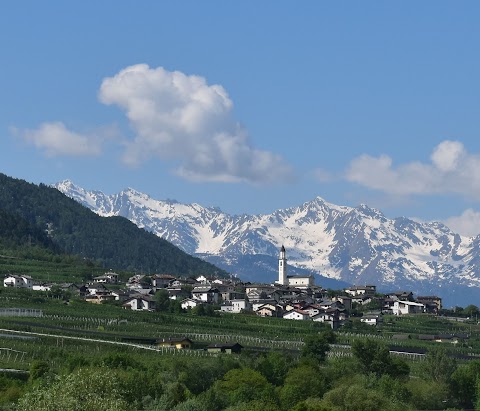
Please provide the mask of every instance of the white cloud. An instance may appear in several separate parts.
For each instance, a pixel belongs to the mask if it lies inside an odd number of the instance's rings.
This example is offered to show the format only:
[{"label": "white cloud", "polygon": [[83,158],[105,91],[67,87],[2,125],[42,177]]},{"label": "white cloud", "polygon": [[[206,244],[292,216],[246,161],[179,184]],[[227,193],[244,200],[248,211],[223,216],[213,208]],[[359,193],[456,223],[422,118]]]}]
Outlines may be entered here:
[{"label": "white cloud", "polygon": [[188,75],[177,71],[171,72],[161,67],[152,69],[147,65],[141,64],[125,68],[114,76],[103,80],[99,93],[99,100],[105,104],[118,106],[124,111],[135,133],[135,137],[127,143],[123,161],[134,166],[154,157],[179,163],[176,174],[194,181],[246,181],[256,183],[280,180],[291,177],[291,169],[280,156],[254,148],[249,141],[247,132],[234,119],[232,113],[233,104],[224,88],[219,85],[208,85],[203,77]]},{"label": "white cloud", "polygon": [[435,148],[431,156],[432,161],[435,166],[440,170],[447,172],[454,171],[459,165],[459,163],[466,154],[466,152],[462,143],[455,141],[444,141]]},{"label": "white cloud", "polygon": [[453,231],[462,235],[467,236],[476,236],[480,234],[480,212],[476,211],[472,209],[467,209],[459,216],[454,216],[444,220],[444,224],[450,228]]},{"label": "white cloud", "polygon": [[345,174],[348,181],[357,183],[368,188],[381,191],[391,195],[403,196],[408,195],[421,195],[455,193],[480,201],[480,155],[468,153],[461,142],[448,140],[440,143],[433,151],[431,157],[432,163],[412,162],[394,167],[392,159],[384,154],[378,157],[363,155],[352,160]]},{"label": "white cloud", "polygon": [[46,155],[50,157],[61,156],[95,156],[101,154],[101,145],[99,140],[91,136],[79,134],[68,130],[63,123],[59,122],[42,123],[37,129],[31,130],[18,130],[13,128],[12,131],[15,135],[19,136],[27,142],[44,151]]}]

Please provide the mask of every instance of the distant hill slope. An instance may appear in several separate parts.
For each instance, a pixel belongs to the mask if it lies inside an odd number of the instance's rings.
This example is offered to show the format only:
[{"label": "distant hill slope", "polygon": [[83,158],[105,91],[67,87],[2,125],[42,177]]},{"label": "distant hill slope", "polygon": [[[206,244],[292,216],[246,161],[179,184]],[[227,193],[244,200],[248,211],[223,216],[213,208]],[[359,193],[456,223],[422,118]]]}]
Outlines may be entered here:
[{"label": "distant hill slope", "polygon": [[79,256],[101,262],[104,267],[149,273],[167,273],[175,275],[183,275],[214,274],[227,275],[226,272],[205,261],[188,254],[167,241],[138,227],[124,217],[102,217],[61,193],[56,189],[43,184],[36,185],[0,174],[0,226],[0,237],[4,243],[20,243],[33,240],[52,250]]},{"label": "distant hill slope", "polygon": [[49,238],[45,230],[40,228],[34,224],[30,223],[18,215],[0,209],[0,244],[5,248],[12,249],[26,245],[32,246],[33,245],[39,246],[52,252],[59,252],[58,247],[56,247],[51,238]]},{"label": "distant hill slope", "polygon": [[352,284],[376,284],[382,292],[410,289],[417,295],[439,294],[447,304],[465,305],[478,303],[480,292],[480,236],[469,238],[461,236],[440,223],[419,223],[404,217],[388,219],[379,211],[363,205],[354,208],[330,204],[319,197],[298,206],[263,215],[229,215],[216,208],[207,208],[197,204],[183,204],[173,201],[156,200],[131,188],[117,194],[107,195],[99,191],[88,191],[67,180],[56,185],[64,193],[104,216],[121,215],[159,236],[168,240],[190,254],[197,255],[243,278],[271,281],[276,279],[278,251],[282,244],[286,246],[290,274],[312,272],[323,277],[317,277],[317,283],[323,286],[325,277]]}]

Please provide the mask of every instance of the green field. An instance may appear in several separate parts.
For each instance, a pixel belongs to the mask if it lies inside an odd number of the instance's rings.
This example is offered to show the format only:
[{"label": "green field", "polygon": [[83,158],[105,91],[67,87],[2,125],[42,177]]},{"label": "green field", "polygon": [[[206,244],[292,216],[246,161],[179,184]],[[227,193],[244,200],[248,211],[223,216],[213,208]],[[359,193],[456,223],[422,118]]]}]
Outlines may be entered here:
[{"label": "green field", "polygon": [[[0,316],[0,368],[19,370],[15,373],[0,373],[0,407],[12,407],[20,397],[18,410],[49,409],[48,400],[43,408],[43,395],[53,395],[65,409],[70,409],[63,394],[75,397],[76,390],[57,392],[57,382],[65,386],[79,378],[92,391],[106,388],[101,382],[92,388],[85,379],[95,381],[91,373],[114,379],[112,384],[119,384],[114,408],[109,408],[94,402],[89,409],[190,410],[245,410],[270,409],[276,411],[301,411],[318,409],[306,407],[314,403],[323,404],[321,410],[351,410],[346,405],[348,398],[330,398],[338,389],[346,393],[353,387],[365,398],[361,409],[374,398],[377,409],[429,409],[420,407],[423,401],[434,409],[445,409],[449,406],[462,406],[461,400],[450,391],[459,378],[457,374],[471,369],[476,355],[480,355],[479,326],[475,323],[456,323],[443,318],[427,315],[394,318],[387,316],[382,327],[367,326],[356,319],[345,328],[334,333],[336,340],[324,361],[304,355],[310,341],[321,340],[327,329],[320,323],[259,317],[245,314],[216,314],[212,316],[197,316],[190,313],[138,312],[123,309],[115,304],[94,305],[74,298],[67,303],[44,293],[3,287],[0,291],[0,313],[2,308],[29,308],[42,310],[43,317]],[[438,381],[428,372],[429,356],[388,355],[388,349],[382,360],[389,366],[371,374],[350,347],[370,340],[375,352],[383,352],[381,347],[394,346],[434,353],[439,346],[446,350],[449,377]],[[153,339],[186,336],[194,342],[193,350],[160,349],[153,344]],[[211,342],[238,341],[244,348],[240,355],[212,354],[203,349]],[[455,344],[418,340],[421,334],[458,334],[469,335]],[[301,395],[291,391],[297,379],[315,378],[315,392],[307,390]],[[250,392],[250,382],[243,386],[242,379],[258,379],[259,388]],[[471,388],[468,403],[476,399]],[[390,369],[405,370],[409,372],[399,371],[390,376]],[[436,401],[440,395],[444,397],[444,403]],[[472,356],[468,361],[458,356]],[[407,365],[398,368],[396,361]],[[42,391],[38,391],[38,384],[43,384]],[[229,384],[234,375],[237,382]],[[396,388],[389,388],[384,385],[393,384]],[[394,339],[401,334],[405,339]]]}]

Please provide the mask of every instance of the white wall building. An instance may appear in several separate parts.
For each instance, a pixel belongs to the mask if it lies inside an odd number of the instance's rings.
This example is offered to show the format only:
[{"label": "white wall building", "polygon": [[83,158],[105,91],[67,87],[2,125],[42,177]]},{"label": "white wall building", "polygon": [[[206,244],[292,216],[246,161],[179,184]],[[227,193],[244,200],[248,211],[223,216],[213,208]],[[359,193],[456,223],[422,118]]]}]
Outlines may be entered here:
[{"label": "white wall building", "polygon": [[360,318],[360,321],[369,325],[377,325],[383,322],[383,318],[381,315],[373,314],[368,314]]},{"label": "white wall building", "polygon": [[146,310],[150,311],[154,309],[155,307],[155,303],[154,299],[148,296],[136,296],[129,299],[122,305],[124,308],[128,308],[132,310]]},{"label": "white wall building", "polygon": [[299,320],[308,320],[310,317],[308,313],[297,309],[292,309],[294,310],[289,311],[285,314],[283,316],[284,319]]},{"label": "white wall building", "polygon": [[4,287],[26,288],[32,289],[33,287],[33,281],[31,277],[26,275],[8,275],[4,280]]},{"label": "white wall building", "polygon": [[278,281],[276,281],[276,284],[281,285],[285,285],[294,287],[299,288],[308,288],[314,285],[314,278],[312,275],[302,276],[287,276],[287,264],[286,251],[283,245],[280,250],[278,270],[279,270],[279,274]]},{"label": "white wall building", "polygon": [[421,313],[425,311],[425,306],[424,304],[408,301],[395,301],[392,308],[394,316],[395,315],[403,315],[410,314]]},{"label": "white wall building", "polygon": [[197,298],[197,300],[190,298],[186,298],[181,301],[181,308],[183,309],[187,309],[196,307],[197,305],[204,304],[199,300]]}]

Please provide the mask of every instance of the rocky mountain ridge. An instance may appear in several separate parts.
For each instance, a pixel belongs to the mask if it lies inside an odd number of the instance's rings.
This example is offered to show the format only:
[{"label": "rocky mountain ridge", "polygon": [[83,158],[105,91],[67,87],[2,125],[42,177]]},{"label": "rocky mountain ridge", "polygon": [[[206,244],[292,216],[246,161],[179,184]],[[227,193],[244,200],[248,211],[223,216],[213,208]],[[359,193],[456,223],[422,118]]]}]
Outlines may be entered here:
[{"label": "rocky mountain ridge", "polygon": [[419,223],[404,217],[388,219],[378,210],[362,205],[354,208],[334,205],[318,197],[297,207],[278,210],[270,214],[258,215],[229,215],[216,208],[205,208],[198,204],[182,204],[172,200],[160,201],[130,188],[117,194],[107,195],[99,191],[88,191],[67,180],[54,185],[63,193],[103,216],[121,216],[167,240],[190,254],[201,257],[228,271],[251,281],[272,281],[276,279],[278,250],[282,243],[286,247],[291,273],[313,273],[323,276],[316,280],[320,285],[333,287],[343,284],[376,284],[380,290],[411,289],[417,294],[438,294],[453,304],[462,305],[465,298],[470,303],[480,293],[480,236],[472,238],[460,236],[441,223]]}]

